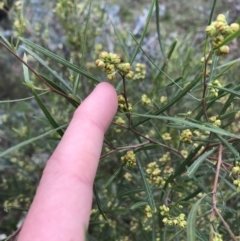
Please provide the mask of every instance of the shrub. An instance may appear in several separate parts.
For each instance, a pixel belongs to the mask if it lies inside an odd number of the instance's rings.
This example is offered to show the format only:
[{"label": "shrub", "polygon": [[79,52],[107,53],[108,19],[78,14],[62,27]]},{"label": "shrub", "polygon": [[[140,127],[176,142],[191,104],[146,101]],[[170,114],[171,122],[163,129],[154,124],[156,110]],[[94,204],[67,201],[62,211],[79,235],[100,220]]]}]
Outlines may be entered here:
[{"label": "shrub", "polygon": [[[12,139],[17,138],[18,145],[14,140],[7,144],[0,155],[2,164],[2,176],[1,187],[5,193],[0,197],[6,212],[4,224],[8,227],[1,232],[10,232],[28,207],[40,176],[45,160],[63,134],[68,122],[68,116],[100,79],[108,79],[115,86],[118,93],[119,110],[105,137],[104,146],[94,187],[95,196],[89,229],[89,240],[135,240],[139,239],[154,240],[237,240],[239,214],[237,208],[240,187],[239,140],[239,92],[240,86],[234,73],[238,59],[234,60],[228,57],[231,53],[231,44],[240,34],[238,22],[230,23],[226,14],[214,15],[214,3],[206,26],[202,28],[206,35],[197,46],[193,45],[191,34],[177,41],[166,37],[160,30],[159,19],[159,7],[154,0],[149,7],[145,25],[140,37],[118,28],[117,24],[109,20],[106,9],[95,3],[59,0],[54,10],[67,36],[67,40],[71,61],[21,36],[16,44],[23,44],[25,55],[19,59],[23,64],[23,75],[26,87],[30,89],[35,99],[27,108],[31,114],[26,114],[25,110],[13,112],[9,124],[4,113],[1,117],[5,132]],[[154,45],[157,54],[148,53],[145,41],[154,32],[158,35]],[[16,47],[2,37],[0,43],[16,57]],[[111,24],[113,50],[109,50],[106,41],[109,27],[106,23]],[[13,134],[7,126],[15,125]],[[20,27],[19,35],[24,35],[24,29]],[[34,67],[29,66],[32,60]],[[29,121],[33,124],[26,126]],[[46,140],[42,146],[42,139]],[[16,120],[23,118],[21,122]]]}]

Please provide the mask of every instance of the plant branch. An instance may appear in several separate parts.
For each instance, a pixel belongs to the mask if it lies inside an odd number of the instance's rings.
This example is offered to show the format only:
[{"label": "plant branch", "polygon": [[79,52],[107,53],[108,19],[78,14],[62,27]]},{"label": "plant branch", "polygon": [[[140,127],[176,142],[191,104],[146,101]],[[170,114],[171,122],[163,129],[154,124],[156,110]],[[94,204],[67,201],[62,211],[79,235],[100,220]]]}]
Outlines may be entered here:
[{"label": "plant branch", "polygon": [[44,78],[43,78],[27,63],[19,56],[10,48],[1,41],[0,40],[0,44],[5,48],[13,55],[22,63],[26,66],[27,66],[30,71],[39,79],[47,86],[48,86],[50,91],[54,92],[68,99],[72,100],[76,102],[74,99],[60,91],[59,91],[51,86],[49,83],[44,80]]}]

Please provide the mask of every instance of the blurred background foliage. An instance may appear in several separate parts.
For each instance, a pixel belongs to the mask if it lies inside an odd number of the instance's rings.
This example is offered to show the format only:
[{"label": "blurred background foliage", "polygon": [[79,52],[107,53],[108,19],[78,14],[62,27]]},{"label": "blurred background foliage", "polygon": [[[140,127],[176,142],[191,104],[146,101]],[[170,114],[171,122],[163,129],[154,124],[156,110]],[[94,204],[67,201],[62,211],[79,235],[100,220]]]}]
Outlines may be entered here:
[{"label": "blurred background foliage", "polygon": [[[146,65],[145,79],[127,80],[127,96],[136,113],[152,114],[154,110],[159,110],[173,97],[197,78],[202,67],[200,60],[203,56],[206,37],[205,31],[214,1],[193,0],[169,1],[159,1],[159,21],[153,13],[147,21],[152,1],[108,1],[57,0],[53,1],[36,0],[8,1],[1,0],[0,5],[4,3],[5,8],[0,15],[0,33],[12,44],[20,57],[24,59],[24,51],[28,63],[33,69],[57,85],[69,94],[69,89],[74,90],[70,96],[78,103],[90,93],[97,83],[40,53],[36,53],[46,62],[44,66],[27,52],[28,44],[17,38],[21,36],[45,48],[67,60],[89,73],[96,79],[101,81],[106,79],[105,73],[96,67],[95,61],[103,50],[119,54],[124,62],[131,62],[133,55],[137,55],[131,68],[137,72],[137,63]],[[166,181],[180,164],[188,159],[189,166],[200,149],[207,144],[201,139],[209,137],[209,132],[194,133],[193,144],[179,142],[181,127],[171,126],[167,120],[160,122],[153,118],[150,122],[139,124],[136,128],[137,133],[120,127],[128,122],[126,114],[118,111],[115,122],[107,133],[103,153],[106,157],[101,159],[95,185],[95,197],[89,231],[89,240],[187,240],[185,231],[178,226],[164,226],[163,216],[178,217],[183,213],[186,217],[194,203],[206,195],[205,204],[198,207],[197,232],[198,240],[208,240],[211,232],[213,240],[231,240],[229,233],[217,217],[210,226],[209,216],[211,212],[211,195],[215,172],[216,153],[203,165],[198,170],[197,174],[192,180],[184,174],[187,166],[165,187]],[[33,197],[46,161],[51,154],[60,139],[59,133],[51,133],[43,139],[29,143],[0,158],[0,240],[5,238],[20,226]],[[0,45],[0,67],[1,71],[0,92],[0,148],[1,152],[22,142],[45,133],[51,129],[48,121],[32,94],[31,89],[25,87],[22,63]],[[59,126],[68,123],[75,108],[67,99],[50,91],[48,87],[31,72],[30,79],[44,104]],[[219,208],[235,234],[239,236],[239,198],[235,187],[228,177],[230,172],[226,166],[226,172],[222,172],[222,177],[218,192]],[[144,141],[144,136],[157,142],[145,147],[135,149],[137,158],[142,164],[145,173],[150,173],[155,160],[159,160],[158,166],[161,170],[159,185],[155,186],[151,181],[151,177],[146,174],[147,179],[143,178],[139,170],[123,167],[120,160],[129,148],[120,148],[111,155],[106,154],[112,147],[137,146]],[[164,111],[165,116],[181,117],[202,121],[201,107],[199,100],[202,96],[201,85],[189,92],[186,96]],[[227,14],[229,24],[239,19],[240,5],[238,0],[216,1],[214,18],[219,13]],[[234,98],[229,105],[231,109],[221,120],[223,129],[239,134],[239,116],[233,118],[240,108],[238,98]],[[157,207],[165,205],[171,207],[171,214],[162,213],[154,215],[148,209],[149,201],[146,197],[143,180],[148,180],[152,189],[152,195]],[[236,86],[239,82],[239,61],[229,71],[221,76],[221,86]],[[220,60],[219,66],[239,57],[239,39],[234,39],[230,46],[230,54]],[[209,108],[209,116],[217,116],[223,108],[228,96],[221,91],[223,99],[216,99],[213,107]],[[47,65],[66,81],[67,86],[59,82],[57,77],[48,71]],[[232,166],[237,160],[228,149],[223,155],[230,160]],[[120,78],[112,82],[121,93],[122,83]],[[134,123],[140,123],[145,117],[133,116]],[[156,26],[156,21],[160,23],[160,40]],[[238,153],[239,145],[237,141],[233,148]],[[179,84],[174,85],[168,76]],[[217,237],[218,233],[223,234],[223,239]],[[160,142],[162,146],[154,148]],[[141,50],[138,43],[142,41]],[[149,27],[144,28],[149,21]]]}]

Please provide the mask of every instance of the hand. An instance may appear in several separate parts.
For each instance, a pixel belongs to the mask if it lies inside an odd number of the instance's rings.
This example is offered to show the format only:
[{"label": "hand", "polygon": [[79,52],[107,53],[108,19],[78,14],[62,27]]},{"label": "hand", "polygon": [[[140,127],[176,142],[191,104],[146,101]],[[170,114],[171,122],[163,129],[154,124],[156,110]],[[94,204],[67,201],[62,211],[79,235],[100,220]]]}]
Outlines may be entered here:
[{"label": "hand", "polygon": [[104,134],[108,128],[117,110],[117,96],[113,87],[107,83],[101,83],[95,89],[83,102],[75,112],[72,120],[61,141],[47,163],[34,199],[19,235],[18,241],[83,241],[85,236],[89,221],[92,202],[92,188],[101,151],[103,142]]}]

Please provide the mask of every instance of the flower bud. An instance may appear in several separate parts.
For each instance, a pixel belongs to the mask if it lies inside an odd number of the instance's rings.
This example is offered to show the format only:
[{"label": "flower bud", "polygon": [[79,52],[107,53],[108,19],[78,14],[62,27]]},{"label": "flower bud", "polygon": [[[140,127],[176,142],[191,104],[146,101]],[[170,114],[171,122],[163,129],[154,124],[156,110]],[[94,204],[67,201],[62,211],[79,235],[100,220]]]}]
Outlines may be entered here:
[{"label": "flower bud", "polygon": [[230,29],[234,32],[238,31],[240,27],[238,23],[233,23],[230,25]]},{"label": "flower bud", "polygon": [[107,77],[109,80],[113,80],[117,77],[113,74],[108,74]]},{"label": "flower bud", "polygon": [[104,51],[100,53],[99,58],[102,59],[106,59],[104,58],[108,57],[109,53],[108,55],[108,52]]},{"label": "flower bud", "polygon": [[217,32],[216,28],[212,25],[208,25],[210,26],[207,26],[205,32],[206,30],[206,34],[210,37],[211,37],[215,36]]},{"label": "flower bud", "polygon": [[217,23],[218,22],[226,23],[226,18],[224,14],[219,14],[216,19]]},{"label": "flower bud", "polygon": [[134,72],[133,71],[129,71],[128,75],[127,73],[126,76],[127,79],[132,79],[134,76]]},{"label": "flower bud", "polygon": [[95,62],[98,67],[100,68],[104,68],[105,67],[105,63],[101,60],[99,59],[98,58]]},{"label": "flower bud", "polygon": [[228,54],[230,51],[229,47],[226,45],[223,46],[219,48],[219,53],[222,54]]}]

